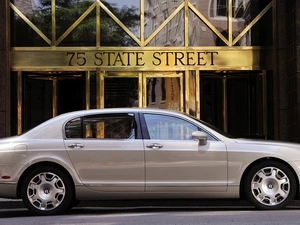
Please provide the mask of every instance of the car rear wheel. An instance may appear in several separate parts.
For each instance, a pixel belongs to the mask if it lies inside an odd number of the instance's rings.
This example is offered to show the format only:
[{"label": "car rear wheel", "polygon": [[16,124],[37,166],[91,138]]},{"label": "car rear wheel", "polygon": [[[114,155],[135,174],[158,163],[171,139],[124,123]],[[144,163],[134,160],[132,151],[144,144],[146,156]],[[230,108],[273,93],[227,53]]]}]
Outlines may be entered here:
[{"label": "car rear wheel", "polygon": [[58,214],[62,213],[69,208],[72,202],[74,192],[71,180],[64,172],[59,169],[55,167],[40,167],[35,169],[28,173],[24,180],[22,184],[21,191],[21,196],[26,207],[32,212],[38,215],[49,215]]},{"label": "car rear wheel", "polygon": [[250,169],[246,176],[244,186],[244,193],[249,202],[251,202],[256,208],[263,209],[281,209],[285,207],[294,199],[296,192],[297,187],[296,180],[293,173],[287,166],[282,163],[275,161],[268,160],[261,163],[257,164]]}]

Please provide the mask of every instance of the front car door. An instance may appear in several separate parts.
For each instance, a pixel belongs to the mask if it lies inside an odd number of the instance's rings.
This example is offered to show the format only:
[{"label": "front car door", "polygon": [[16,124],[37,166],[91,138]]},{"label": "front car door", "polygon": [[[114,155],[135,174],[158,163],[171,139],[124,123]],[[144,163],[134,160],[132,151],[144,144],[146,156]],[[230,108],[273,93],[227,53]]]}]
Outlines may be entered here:
[{"label": "front car door", "polygon": [[150,113],[144,113],[141,117],[146,126],[143,131],[145,132],[144,139],[146,171],[146,192],[184,192],[186,193],[199,192],[227,191],[227,154],[225,144],[209,135],[208,143],[204,146],[199,146],[197,141],[192,140],[192,132],[202,128],[188,120],[169,115]]},{"label": "front car door", "polygon": [[117,113],[115,114],[100,114],[75,118],[67,123],[65,127],[66,133],[65,146],[68,152],[72,162],[78,174],[85,186],[96,191],[120,191],[125,192],[136,191],[140,192],[144,191],[145,181],[144,154],[144,148],[140,133],[137,128],[137,123],[135,113]]}]

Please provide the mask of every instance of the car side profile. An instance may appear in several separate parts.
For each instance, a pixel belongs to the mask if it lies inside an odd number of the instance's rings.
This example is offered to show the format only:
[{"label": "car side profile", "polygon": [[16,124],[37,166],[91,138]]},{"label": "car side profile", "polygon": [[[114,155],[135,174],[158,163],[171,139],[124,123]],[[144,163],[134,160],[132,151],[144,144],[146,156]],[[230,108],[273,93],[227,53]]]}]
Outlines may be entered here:
[{"label": "car side profile", "polygon": [[283,209],[294,199],[299,199],[300,153],[300,144],[272,141],[239,139],[231,137],[204,122],[182,113],[173,111],[144,108],[114,108],[77,111],[59,115],[18,136],[4,138],[0,139],[0,198],[21,198],[28,209],[38,215],[51,215],[63,213],[74,205],[76,201],[85,200],[152,199],[167,199],[184,198],[188,199],[209,198],[241,198],[246,199],[259,209]]}]

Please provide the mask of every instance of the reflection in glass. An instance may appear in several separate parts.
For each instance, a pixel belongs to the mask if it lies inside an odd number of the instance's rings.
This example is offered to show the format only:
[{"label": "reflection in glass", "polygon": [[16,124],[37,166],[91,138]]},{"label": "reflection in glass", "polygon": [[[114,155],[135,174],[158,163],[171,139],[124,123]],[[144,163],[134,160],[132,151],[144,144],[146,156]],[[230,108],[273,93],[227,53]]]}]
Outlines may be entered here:
[{"label": "reflection in glass", "polygon": [[[100,45],[103,46],[137,46],[137,43],[125,32],[123,28],[118,25],[104,10],[101,10],[101,14],[100,35]],[[137,17],[133,16],[135,15],[130,15],[130,19],[122,20],[123,24],[124,22],[127,28],[128,27],[134,26],[133,24],[137,21]]]},{"label": "reflection in glass", "polygon": [[[225,43],[219,38],[217,36],[197,15],[191,10],[189,10],[189,46],[225,46]],[[218,29],[227,40],[228,35],[226,30],[222,30],[219,26]]]},{"label": "reflection in glass", "polygon": [[[259,1],[253,0],[237,0],[233,2],[233,39],[239,35],[262,11],[272,0]],[[239,40],[237,45],[244,46],[257,46],[261,45],[263,46],[268,45],[272,45],[272,10],[268,10],[267,14],[263,15],[253,27]]]},{"label": "reflection in glass", "polygon": [[184,120],[175,117],[162,115],[148,114],[144,114],[144,116],[147,126],[150,138],[150,139],[167,140],[192,140],[192,133],[195,131],[199,130],[198,127]]},{"label": "reflection in glass", "polygon": [[[96,10],[94,9],[74,28],[72,32],[67,35],[59,45],[60,46],[95,46],[96,34],[95,36],[96,30]],[[61,37],[75,22],[77,20],[81,17],[92,4],[94,2],[88,1],[70,1],[73,3],[67,4],[67,3],[60,5],[58,2],[56,5],[56,29],[57,39]]]},{"label": "reflection in glass", "polygon": [[[188,21],[188,31],[184,31],[184,13],[183,0],[167,0],[163,1],[143,0],[145,8],[141,9],[140,0],[129,0],[125,1],[113,0],[81,0],[55,1],[55,11],[52,11],[52,0],[36,0],[32,1],[10,0],[21,14],[19,15],[11,9],[11,45],[23,47],[56,45],[63,46],[96,46],[96,39],[100,41],[101,46],[139,46],[140,35],[144,35],[143,39],[147,46],[184,46],[184,33],[189,32],[189,46],[224,46],[228,45],[214,33],[221,33],[226,40],[234,40],[233,45],[238,46],[266,46],[272,45],[272,10],[268,9],[265,15],[261,14],[272,0],[259,1],[255,0],[232,0],[232,9],[228,10],[229,0],[189,0]],[[144,9],[144,34],[141,34],[141,13]],[[100,34],[96,32],[96,21],[100,21]],[[98,14],[96,8],[101,6],[100,15]],[[167,19],[169,22],[160,27]],[[20,18],[23,14],[27,18]],[[248,30],[251,25],[255,26]],[[55,34],[52,33],[55,27]]]},{"label": "reflection in glass", "polygon": [[[43,5],[38,1],[31,1],[25,2],[21,0],[16,0],[12,2],[19,11],[30,20],[39,31],[49,39],[51,39],[52,32],[51,29],[52,25],[51,14],[51,4],[50,0],[48,5]],[[49,46],[49,44],[42,39],[39,34],[30,27],[18,14],[11,10],[12,19],[11,20],[11,45],[14,46],[26,47],[43,46]]]},{"label": "reflection in glass", "polygon": [[[161,1],[157,1],[145,0],[145,40],[171,15],[178,7],[184,0],[179,0],[175,1],[173,0]],[[149,46],[184,46],[184,11],[180,10],[164,28],[150,41]]]},{"label": "reflection in glass", "polygon": [[[196,8],[199,13],[206,18],[213,27],[217,30],[228,40],[228,19],[227,0],[195,0],[191,1],[192,5]],[[216,34],[196,15],[196,13],[190,10],[189,21],[192,30],[196,30],[196,41],[189,44],[192,46],[225,46],[224,42],[217,38]]]},{"label": "reflection in glass", "polygon": [[162,78],[158,77],[159,78],[147,78],[147,107],[163,109],[167,109],[171,110],[180,111],[180,78],[178,77],[166,77]]},{"label": "reflection in glass", "polygon": [[[10,34],[11,41],[11,46],[16,47],[34,47],[38,46],[45,47],[50,45],[46,42],[46,41],[42,39],[40,35],[35,31],[21,18],[15,13],[11,10],[11,14],[14,15],[14,19],[11,23],[11,30],[10,28],[11,36]],[[51,31],[47,32],[48,33]]]},{"label": "reflection in glass", "polygon": [[[95,46],[96,42],[96,35],[95,8],[91,13],[84,18],[83,21],[76,26],[62,41],[58,46],[65,46],[63,47],[70,46]],[[63,32],[67,30],[69,28],[66,26],[62,25],[57,27],[59,32]]]},{"label": "reflection in glass", "polygon": [[109,8],[112,12],[116,12],[113,14],[123,23],[127,26],[127,27],[135,36],[140,38],[140,0],[128,0],[124,1],[116,0],[107,0],[105,1],[101,1],[107,6],[109,6]]}]

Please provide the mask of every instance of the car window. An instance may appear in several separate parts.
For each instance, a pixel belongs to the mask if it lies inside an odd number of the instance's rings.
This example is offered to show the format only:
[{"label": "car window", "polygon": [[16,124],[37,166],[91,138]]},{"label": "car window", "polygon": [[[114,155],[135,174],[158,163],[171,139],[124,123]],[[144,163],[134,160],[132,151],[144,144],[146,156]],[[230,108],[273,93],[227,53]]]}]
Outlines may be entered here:
[{"label": "car window", "polygon": [[66,138],[82,138],[82,120],[81,118],[77,118],[68,122],[65,127],[65,132]]},{"label": "car window", "polygon": [[150,139],[154,139],[175,140],[192,140],[192,133],[195,131],[199,130],[198,127],[182,119],[176,117],[163,115],[151,114],[144,114],[145,119]]},{"label": "car window", "polygon": [[78,119],[69,121],[66,125],[66,138],[79,138],[79,136],[82,138],[90,138],[103,139],[107,138],[111,139],[135,139],[136,133],[134,115],[126,114],[111,114],[107,115],[100,115],[86,116],[81,119],[79,124]]}]

